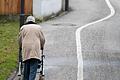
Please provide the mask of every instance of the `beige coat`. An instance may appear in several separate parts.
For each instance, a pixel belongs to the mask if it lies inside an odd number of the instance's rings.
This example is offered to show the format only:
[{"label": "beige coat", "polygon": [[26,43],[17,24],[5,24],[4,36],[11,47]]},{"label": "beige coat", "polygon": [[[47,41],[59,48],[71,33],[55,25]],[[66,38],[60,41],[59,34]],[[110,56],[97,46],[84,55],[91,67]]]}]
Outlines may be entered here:
[{"label": "beige coat", "polygon": [[19,44],[22,48],[22,55],[23,61],[33,58],[38,59],[42,58],[41,57],[41,48],[43,47],[44,48],[45,39],[43,34],[41,30],[41,27],[39,25],[35,24],[26,24],[28,25],[23,25],[20,30],[19,37]]}]

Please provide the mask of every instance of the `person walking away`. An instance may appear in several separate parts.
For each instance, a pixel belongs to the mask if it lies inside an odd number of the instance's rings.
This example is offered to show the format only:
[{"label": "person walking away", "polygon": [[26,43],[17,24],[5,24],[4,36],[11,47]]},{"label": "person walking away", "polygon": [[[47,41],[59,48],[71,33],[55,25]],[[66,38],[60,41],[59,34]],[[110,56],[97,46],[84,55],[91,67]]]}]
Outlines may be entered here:
[{"label": "person walking away", "polygon": [[35,22],[35,18],[32,16],[28,16],[26,20],[26,24],[24,25],[20,28],[19,39],[19,44],[22,49],[22,57],[24,65],[24,73],[23,80],[35,80],[37,70],[39,62],[41,59],[42,53],[41,53],[44,48],[45,40],[45,38],[41,29],[41,26],[36,24]]}]

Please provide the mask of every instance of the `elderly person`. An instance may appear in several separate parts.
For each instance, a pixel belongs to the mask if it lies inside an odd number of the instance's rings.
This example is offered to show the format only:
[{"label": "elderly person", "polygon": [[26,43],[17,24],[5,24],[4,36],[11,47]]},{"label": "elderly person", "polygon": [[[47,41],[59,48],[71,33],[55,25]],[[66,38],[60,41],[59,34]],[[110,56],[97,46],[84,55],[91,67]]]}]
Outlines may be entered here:
[{"label": "elderly person", "polygon": [[19,40],[19,44],[22,49],[22,56],[24,64],[24,75],[23,80],[35,80],[37,70],[39,62],[41,59],[40,59],[42,55],[41,52],[42,49],[43,51],[45,40],[45,39],[42,31],[40,25],[37,25],[35,22],[35,18],[32,16],[28,16],[26,20],[26,24],[21,27],[20,29]]}]

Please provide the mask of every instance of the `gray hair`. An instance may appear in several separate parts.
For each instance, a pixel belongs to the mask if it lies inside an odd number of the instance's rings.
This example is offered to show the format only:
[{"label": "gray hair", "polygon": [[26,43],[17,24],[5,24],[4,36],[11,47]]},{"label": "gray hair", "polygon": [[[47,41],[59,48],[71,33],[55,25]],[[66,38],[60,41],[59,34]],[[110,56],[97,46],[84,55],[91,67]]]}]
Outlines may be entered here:
[{"label": "gray hair", "polygon": [[26,20],[26,23],[31,22],[35,22],[35,18],[32,16],[28,16]]}]

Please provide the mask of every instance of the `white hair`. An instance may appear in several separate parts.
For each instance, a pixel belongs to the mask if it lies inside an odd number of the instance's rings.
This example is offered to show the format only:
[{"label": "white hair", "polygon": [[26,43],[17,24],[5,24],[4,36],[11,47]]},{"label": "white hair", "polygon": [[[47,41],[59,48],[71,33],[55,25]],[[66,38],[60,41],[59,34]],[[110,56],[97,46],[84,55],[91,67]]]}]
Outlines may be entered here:
[{"label": "white hair", "polygon": [[31,22],[29,21],[35,22],[35,18],[32,16],[28,16],[26,20],[26,23]]}]

